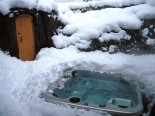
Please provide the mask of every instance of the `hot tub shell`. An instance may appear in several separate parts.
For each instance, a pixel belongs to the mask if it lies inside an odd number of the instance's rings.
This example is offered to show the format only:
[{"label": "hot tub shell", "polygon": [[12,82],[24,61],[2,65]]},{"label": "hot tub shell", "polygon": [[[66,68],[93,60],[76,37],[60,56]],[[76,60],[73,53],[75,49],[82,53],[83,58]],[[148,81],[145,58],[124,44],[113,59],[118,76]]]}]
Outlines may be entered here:
[{"label": "hot tub shell", "polygon": [[45,98],[45,101],[58,104],[67,104],[73,107],[88,109],[105,111],[113,115],[124,116],[137,116],[141,115],[143,110],[141,93],[140,90],[140,85],[137,79],[138,78],[133,75],[124,75],[119,73],[101,72],[92,71],[80,70],[72,71],[74,70],[68,70],[64,72],[63,76],[58,79],[53,83],[50,84],[46,91],[42,93],[43,98]]}]

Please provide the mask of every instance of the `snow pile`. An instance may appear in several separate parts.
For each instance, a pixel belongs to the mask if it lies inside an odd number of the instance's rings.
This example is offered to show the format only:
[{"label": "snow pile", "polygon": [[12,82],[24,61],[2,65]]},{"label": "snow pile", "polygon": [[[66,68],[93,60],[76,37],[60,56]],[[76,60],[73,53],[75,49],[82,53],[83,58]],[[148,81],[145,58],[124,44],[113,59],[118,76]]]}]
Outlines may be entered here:
[{"label": "snow pile", "polygon": [[49,12],[53,9],[56,9],[56,4],[51,0],[0,0],[0,12],[5,15],[5,14],[9,13],[10,9],[13,8],[26,8],[31,9],[36,8],[36,9],[44,11]]},{"label": "snow pile", "polygon": [[[142,25],[142,19],[150,19],[155,18],[155,7],[151,6],[147,4],[140,4],[142,5],[138,5],[125,8],[108,8],[100,10],[85,12],[87,13],[74,12],[70,10],[66,10],[65,12],[60,10],[59,15],[60,19],[67,25],[62,29],[58,29],[59,34],[52,37],[53,42],[54,40],[54,45],[58,48],[62,48],[66,47],[70,45],[74,45],[78,47],[79,48],[88,48],[92,39],[99,39],[101,42],[106,41],[111,39],[114,40],[118,40],[125,39],[130,40],[130,36],[122,29],[139,29]],[[116,33],[114,33],[110,31],[114,31]]]}]

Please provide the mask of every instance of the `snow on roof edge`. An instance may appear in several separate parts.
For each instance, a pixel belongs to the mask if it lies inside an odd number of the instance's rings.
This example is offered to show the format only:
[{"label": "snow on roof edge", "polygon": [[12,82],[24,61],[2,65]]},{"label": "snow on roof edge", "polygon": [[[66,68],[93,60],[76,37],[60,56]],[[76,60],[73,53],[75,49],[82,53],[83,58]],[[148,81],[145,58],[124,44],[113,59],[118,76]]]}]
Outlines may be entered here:
[{"label": "snow on roof edge", "polygon": [[0,14],[1,12],[4,16],[5,15],[9,13],[11,8],[26,8],[32,10],[30,9],[35,9],[47,12],[51,12],[52,10],[56,10],[57,12],[57,6],[55,2],[50,0],[33,0],[29,1],[25,0],[19,0],[21,1],[17,0],[1,0],[0,3]]}]

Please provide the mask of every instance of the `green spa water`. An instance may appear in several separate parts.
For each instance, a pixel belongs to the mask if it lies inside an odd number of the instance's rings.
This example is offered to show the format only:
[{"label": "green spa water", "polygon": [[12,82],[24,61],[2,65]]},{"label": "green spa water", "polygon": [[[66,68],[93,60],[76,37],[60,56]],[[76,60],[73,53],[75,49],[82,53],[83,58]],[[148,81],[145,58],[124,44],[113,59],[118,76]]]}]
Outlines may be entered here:
[{"label": "green spa water", "polygon": [[66,80],[65,85],[63,89],[57,89],[59,88],[54,89],[54,94],[59,98],[64,99],[68,99],[69,97],[69,101],[73,103],[84,103],[84,105],[92,104],[97,105],[103,107],[109,102],[114,105],[117,105],[123,108],[133,107],[138,104],[137,103],[138,98],[137,97],[136,86],[132,83],[122,78],[122,75],[118,74],[103,73],[95,72],[85,71],[79,70],[81,71],[74,72],[73,77],[67,81]]}]

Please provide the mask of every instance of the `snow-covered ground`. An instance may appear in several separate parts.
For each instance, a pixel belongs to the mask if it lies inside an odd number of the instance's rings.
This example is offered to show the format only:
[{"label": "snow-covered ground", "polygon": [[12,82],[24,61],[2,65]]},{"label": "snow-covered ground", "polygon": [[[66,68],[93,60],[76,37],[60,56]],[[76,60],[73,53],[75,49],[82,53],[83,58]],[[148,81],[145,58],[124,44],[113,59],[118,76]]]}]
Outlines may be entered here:
[{"label": "snow-covered ground", "polygon": [[[109,36],[113,36],[116,40],[125,39],[130,39],[130,36],[123,30],[120,28],[136,29],[140,28],[142,24],[142,19],[151,18],[155,18],[155,0],[92,0],[86,4],[81,0],[54,0],[57,2],[51,2],[51,0],[32,0],[29,2],[26,0],[6,0],[0,0],[0,11],[4,14],[8,13],[10,8],[15,6],[25,7],[30,8],[30,9],[34,7],[45,11],[49,11],[54,8],[59,12],[59,19],[67,25],[62,29],[58,30],[59,34],[52,37],[53,42],[57,48],[45,48],[40,51],[37,56],[35,61],[28,61],[24,62],[14,57],[10,57],[7,53],[0,52],[0,116],[96,116],[107,115],[109,114],[98,112],[90,111],[86,111],[82,109],[70,108],[69,106],[50,104],[52,103],[47,103],[42,99],[39,98],[39,94],[47,88],[48,84],[52,82],[60,76],[65,69],[70,68],[91,70],[106,71],[118,72],[125,73],[132,73],[138,76],[140,82],[144,84],[145,88],[145,92],[151,97],[155,98],[155,55],[139,55],[141,56],[122,54],[124,53],[110,54],[107,52],[104,53],[100,51],[88,52],[80,52],[76,47],[85,48],[89,46],[89,42],[92,38],[96,38],[100,37],[99,40],[104,41],[110,38]],[[112,6],[121,6],[135,4],[137,5],[125,8],[109,8],[102,10],[93,11],[89,11],[84,13],[78,12],[73,12],[70,8],[75,8],[79,6],[79,4],[87,6],[99,5],[99,3],[105,4],[105,5],[109,4]],[[119,33],[106,33],[114,30]],[[64,34],[69,34],[72,35],[68,37]],[[144,31],[144,35],[147,36],[148,35]],[[153,37],[148,39],[154,39]],[[62,49],[56,49],[58,48],[64,48]],[[6,5],[7,7],[3,6]]]}]

